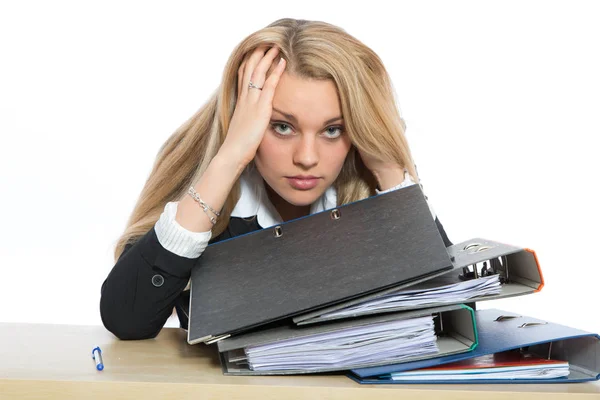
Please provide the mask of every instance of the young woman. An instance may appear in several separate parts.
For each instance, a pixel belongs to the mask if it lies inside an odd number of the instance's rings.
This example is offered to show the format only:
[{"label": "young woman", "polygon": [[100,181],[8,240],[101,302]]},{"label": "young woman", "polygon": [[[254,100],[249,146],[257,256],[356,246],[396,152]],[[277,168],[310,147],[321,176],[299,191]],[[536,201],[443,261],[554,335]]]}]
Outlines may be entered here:
[{"label": "young woman", "polygon": [[[100,308],[104,326],[120,339],[142,339],[157,336],[175,306],[183,327],[187,327],[188,283],[192,269],[208,244],[216,242],[419,182],[412,157],[404,134],[405,126],[399,114],[389,77],[380,59],[373,51],[338,27],[323,22],[287,19],[277,21],[245,38],[235,49],[225,67],[222,83],[206,104],[168,139],[160,150],[150,175],[115,250],[115,265],[102,286]],[[452,245],[432,209],[432,215],[447,246]]]}]

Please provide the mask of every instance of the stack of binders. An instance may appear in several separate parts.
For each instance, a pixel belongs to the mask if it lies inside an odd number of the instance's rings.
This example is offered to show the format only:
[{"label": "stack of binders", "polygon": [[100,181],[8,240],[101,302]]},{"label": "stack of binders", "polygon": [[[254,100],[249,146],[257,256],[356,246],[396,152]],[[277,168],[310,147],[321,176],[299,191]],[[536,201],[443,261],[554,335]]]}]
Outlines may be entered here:
[{"label": "stack of binders", "polygon": [[[467,305],[475,302],[536,293],[543,287],[543,277],[534,251],[478,238],[446,248],[419,185],[407,187],[207,246],[192,272],[187,343],[216,344],[224,373],[231,375],[276,375],[342,371],[360,383],[507,382],[541,382],[568,382],[600,379],[600,336],[497,310],[475,310]],[[505,354],[509,350],[519,351],[516,356]],[[492,363],[494,355],[505,361]]]},{"label": "stack of binders", "polygon": [[[369,368],[354,369],[347,375],[361,384],[458,383],[570,383],[600,380],[600,336],[587,332],[561,325],[495,309],[486,309],[475,312],[479,343],[472,351],[436,358]],[[497,359],[512,358],[513,354],[519,356],[516,361],[507,364],[524,372],[534,371],[535,375],[527,374],[516,377],[508,375],[493,376],[497,367],[480,373],[463,362],[492,356]],[[548,368],[547,362],[552,360],[566,364],[565,374],[552,379],[552,368]],[[532,357],[538,359],[531,363],[527,363]],[[458,368],[442,368],[446,366],[460,366]],[[506,369],[507,362],[500,367]]]}]

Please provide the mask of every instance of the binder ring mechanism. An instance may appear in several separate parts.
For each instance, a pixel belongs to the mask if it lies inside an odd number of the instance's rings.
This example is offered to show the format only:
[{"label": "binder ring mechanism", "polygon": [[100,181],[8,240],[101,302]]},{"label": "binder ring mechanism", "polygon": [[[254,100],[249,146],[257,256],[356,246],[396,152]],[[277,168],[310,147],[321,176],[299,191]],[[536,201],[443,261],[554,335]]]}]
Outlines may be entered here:
[{"label": "binder ring mechanism", "polygon": [[[501,283],[509,283],[508,264],[507,257],[503,255],[497,258],[492,258],[488,260],[470,265],[462,268],[462,274],[458,275],[460,280],[468,280],[498,274]],[[496,247],[474,242],[465,245],[461,251],[468,251],[468,254],[480,253]],[[479,265],[482,267],[478,270]]]},{"label": "binder ring mechanism", "polygon": [[339,220],[341,217],[341,213],[339,209],[333,209],[330,214],[332,220]]}]

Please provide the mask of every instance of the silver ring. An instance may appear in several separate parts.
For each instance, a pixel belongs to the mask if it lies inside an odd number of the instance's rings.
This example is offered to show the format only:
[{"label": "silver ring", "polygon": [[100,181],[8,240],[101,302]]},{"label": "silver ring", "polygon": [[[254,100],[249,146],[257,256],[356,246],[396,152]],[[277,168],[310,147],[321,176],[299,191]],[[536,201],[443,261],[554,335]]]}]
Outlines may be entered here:
[{"label": "silver ring", "polygon": [[259,87],[255,85],[254,85],[252,81],[250,81],[249,84],[249,88],[255,88],[261,90],[263,89]]}]

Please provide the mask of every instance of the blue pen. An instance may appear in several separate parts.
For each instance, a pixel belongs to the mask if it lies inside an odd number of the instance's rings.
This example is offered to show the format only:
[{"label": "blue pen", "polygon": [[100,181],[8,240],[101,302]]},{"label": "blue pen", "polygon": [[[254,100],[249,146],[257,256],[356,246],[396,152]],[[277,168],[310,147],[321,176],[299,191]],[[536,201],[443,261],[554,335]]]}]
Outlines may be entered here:
[{"label": "blue pen", "polygon": [[98,371],[102,371],[104,369],[104,365],[102,360],[101,351],[100,347],[96,346],[92,351],[92,358],[95,360],[96,364],[96,368]]}]

